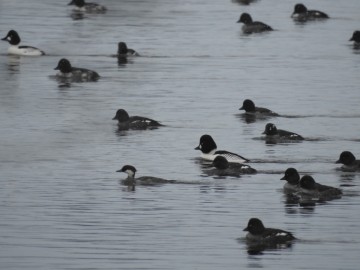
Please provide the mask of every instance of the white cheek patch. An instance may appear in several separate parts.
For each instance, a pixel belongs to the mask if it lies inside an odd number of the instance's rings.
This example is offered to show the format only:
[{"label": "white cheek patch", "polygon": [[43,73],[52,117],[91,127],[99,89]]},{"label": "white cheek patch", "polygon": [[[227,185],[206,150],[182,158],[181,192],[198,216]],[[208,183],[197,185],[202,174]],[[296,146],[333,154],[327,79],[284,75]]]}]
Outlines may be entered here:
[{"label": "white cheek patch", "polygon": [[131,177],[135,176],[134,175],[134,172],[131,170],[127,169],[125,172]]}]

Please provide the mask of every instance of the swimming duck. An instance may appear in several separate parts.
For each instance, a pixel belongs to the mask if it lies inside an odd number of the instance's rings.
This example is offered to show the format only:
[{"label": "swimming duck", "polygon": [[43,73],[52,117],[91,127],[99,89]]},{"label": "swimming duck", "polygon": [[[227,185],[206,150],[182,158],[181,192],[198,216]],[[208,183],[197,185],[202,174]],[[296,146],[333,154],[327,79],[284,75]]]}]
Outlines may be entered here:
[{"label": "swimming duck", "polygon": [[242,13],[238,21],[236,22],[241,23],[243,23],[242,31],[246,34],[257,33],[259,33],[267,31],[272,31],[273,29],[268,25],[262,22],[257,21],[253,21],[251,17],[248,13]]},{"label": "swimming duck", "polygon": [[316,182],[315,182],[314,178],[309,175],[304,175],[300,180],[299,184],[300,186],[300,192],[299,194],[303,199],[308,200],[309,198],[312,200],[324,201],[331,200],[339,198],[341,198],[342,194],[341,190],[337,188],[325,185],[320,184]]},{"label": "swimming duck", "polygon": [[239,110],[245,110],[246,113],[253,114],[268,116],[278,116],[278,114],[274,112],[269,109],[261,107],[256,107],[254,102],[253,101],[249,99],[244,99],[242,107],[241,106]]},{"label": "swimming duck", "polygon": [[96,3],[87,3],[83,0],[73,0],[67,5],[73,5],[75,6],[75,10],[78,11],[92,13],[104,13],[107,11],[106,7]]},{"label": "swimming duck", "polygon": [[116,171],[118,172],[122,172],[127,173],[128,177],[122,181],[122,184],[129,186],[140,185],[144,185],[148,186],[159,185],[167,183],[175,183],[175,180],[166,180],[166,179],[149,176],[144,176],[136,178],[135,179],[135,174],[137,171],[135,167],[131,165],[125,165],[119,170]]},{"label": "swimming duck", "polygon": [[58,78],[63,79],[68,79],[75,82],[93,81],[97,81],[100,77],[98,73],[94,71],[88,69],[82,68],[72,67],[70,61],[64,58],[60,60],[59,59],[58,65],[54,69],[59,71],[56,75]]},{"label": "swimming duck", "polygon": [[343,151],[340,155],[339,159],[335,162],[338,164],[340,163],[344,165],[340,168],[344,171],[349,171],[351,172],[360,171],[360,160],[356,160],[355,156],[349,151]]},{"label": "swimming duck", "polygon": [[116,115],[111,119],[116,120],[118,120],[118,126],[120,130],[137,129],[153,129],[162,126],[164,126],[157,121],[149,118],[148,118],[140,116],[129,116],[129,114],[123,109],[121,109],[117,110]]},{"label": "swimming duck", "polygon": [[243,230],[248,232],[246,236],[246,240],[252,243],[261,244],[275,244],[273,245],[280,244],[290,242],[296,239],[292,233],[284,230],[272,228],[266,228],[263,224],[261,220],[257,218],[251,218],[248,222],[248,226]]},{"label": "swimming duck", "polygon": [[330,17],[325,13],[321,11],[315,10],[308,10],[306,6],[302,4],[296,4],[294,8],[294,11],[292,15],[291,16],[294,20],[298,21],[303,22],[310,20],[326,19]]},{"label": "swimming duck", "polygon": [[2,40],[7,41],[9,42],[10,46],[8,49],[8,54],[26,56],[38,56],[45,55],[45,52],[35,47],[29,46],[19,46],[19,45],[21,41],[20,37],[16,31],[14,30],[10,30],[7,34]]},{"label": "swimming duck", "polygon": [[228,162],[239,163],[244,163],[249,161],[249,160],[237,154],[228,151],[222,150],[217,150],[217,146],[214,140],[210,135],[206,134],[200,137],[200,141],[198,146],[194,149],[196,150],[200,150],[202,152],[201,156],[204,160],[213,161],[216,157],[220,155],[225,157],[226,158]]},{"label": "swimming duck", "polygon": [[282,141],[286,142],[287,141],[300,141],[305,139],[300,135],[299,134],[284,130],[280,129],[276,129],[278,128],[274,125],[275,124],[269,123],[267,125],[266,123],[265,129],[263,133],[264,134],[266,135],[265,139],[275,140],[280,142]]}]

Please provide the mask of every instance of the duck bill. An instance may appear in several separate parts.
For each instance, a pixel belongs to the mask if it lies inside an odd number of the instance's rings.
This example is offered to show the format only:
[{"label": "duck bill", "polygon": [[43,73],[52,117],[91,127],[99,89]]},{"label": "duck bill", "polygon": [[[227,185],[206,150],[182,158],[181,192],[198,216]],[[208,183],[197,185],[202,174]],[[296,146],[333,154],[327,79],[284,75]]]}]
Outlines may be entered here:
[{"label": "duck bill", "polygon": [[[354,41],[354,38],[353,37],[348,40],[350,41]],[[4,40],[4,39],[3,38],[3,40]]]},{"label": "duck bill", "polygon": [[244,109],[243,105],[240,109],[239,107],[239,110],[244,110]]},{"label": "duck bill", "polygon": [[193,149],[195,150],[200,150],[200,146],[198,146]]},{"label": "duck bill", "polygon": [[286,180],[286,177],[284,176],[279,180]]},{"label": "duck bill", "polygon": [[340,164],[341,162],[342,161],[338,160],[334,163],[336,164]]},{"label": "duck bill", "polygon": [[7,41],[7,37],[5,37],[0,40]]},{"label": "duck bill", "polygon": [[249,231],[248,227],[247,227],[242,230],[244,231]]}]

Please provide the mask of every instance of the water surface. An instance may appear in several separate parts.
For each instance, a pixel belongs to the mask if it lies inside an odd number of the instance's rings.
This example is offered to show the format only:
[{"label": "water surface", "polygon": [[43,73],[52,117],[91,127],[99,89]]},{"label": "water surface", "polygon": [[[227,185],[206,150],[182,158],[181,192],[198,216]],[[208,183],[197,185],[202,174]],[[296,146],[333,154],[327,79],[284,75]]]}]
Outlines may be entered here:
[{"label": "water surface", "polygon": [[[0,43],[0,126],[0,214],[0,265],[2,269],[227,269],[252,268],[281,269],[289,266],[293,269],[357,269],[360,262],[359,211],[359,174],[340,172],[334,164],[342,150],[350,150],[360,158],[359,91],[360,55],[347,40],[359,26],[359,1],[351,0],[343,2],[322,0],[306,4],[311,8],[323,10],[332,17],[328,21],[296,25],[290,18],[294,4],[287,1],[258,1],[245,6],[233,1],[187,1],[177,2],[166,0],[144,1],[100,1],[110,9],[106,14],[88,15],[76,20],[66,2],[3,0],[0,4],[1,38],[11,29],[18,30],[23,44],[37,46],[46,52],[47,56],[35,58],[6,56],[7,43]],[[221,149],[232,150],[254,161],[250,164],[260,173],[239,178],[218,179],[205,175],[195,149],[202,134],[211,134]],[[302,174],[309,173],[319,182],[343,188],[344,198],[309,207],[288,203],[282,191],[283,182],[279,180],[287,167],[296,167]],[[262,255],[248,255],[243,231],[250,217],[260,217],[267,226],[292,231],[299,239],[290,249],[264,250]],[[54,68],[62,57],[68,58],[74,66],[94,69],[102,76],[98,82],[62,84],[53,79]],[[112,118],[118,108],[124,108],[132,115],[143,115],[160,121],[166,126],[155,130],[119,132]],[[135,165],[138,176],[149,175],[178,180],[181,184],[172,184],[153,187],[138,187],[132,192],[119,183],[125,175],[114,172],[126,164]],[[273,122],[277,127],[301,134],[307,139],[301,143],[268,144],[260,138],[267,122]],[[247,121],[238,110],[245,98],[252,98],[258,106],[270,108],[283,117]],[[266,22],[277,30],[270,33],[245,36],[236,22],[241,12],[249,12],[255,20]],[[120,65],[114,56],[120,40],[143,55]]]}]

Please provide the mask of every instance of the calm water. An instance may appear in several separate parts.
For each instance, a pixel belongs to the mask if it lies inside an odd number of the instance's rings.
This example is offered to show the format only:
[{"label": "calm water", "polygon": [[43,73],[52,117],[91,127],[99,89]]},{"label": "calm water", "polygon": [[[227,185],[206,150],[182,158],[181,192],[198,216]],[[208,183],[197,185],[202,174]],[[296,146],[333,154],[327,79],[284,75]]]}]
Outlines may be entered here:
[{"label": "calm water", "polygon": [[[342,150],[350,150],[360,158],[360,95],[359,90],[360,52],[353,49],[348,41],[354,30],[359,30],[360,0],[340,1],[331,0],[308,1],[307,6],[327,12],[332,18],[328,21],[297,25],[289,18],[295,3],[284,0],[259,1],[246,7],[231,1],[206,0],[188,1],[154,0],[100,1],[110,9],[106,14],[85,16],[82,20],[74,20],[66,1],[36,1],[0,0],[0,33],[3,38],[10,29],[18,30],[24,44],[36,46],[46,51],[47,56],[36,58],[17,58],[6,55],[7,43],[0,42],[0,148],[0,269],[236,269],[255,268],[278,269],[358,269],[360,246],[360,174],[338,172],[334,163]],[[235,151],[254,161],[251,165],[259,171],[257,175],[220,179],[207,177],[198,161],[199,152],[193,150],[202,134],[212,134],[219,148]],[[343,188],[344,198],[311,207],[288,205],[282,191],[283,182],[279,180],[287,167],[295,167],[302,173],[311,173],[318,182]],[[248,255],[243,230],[250,217],[260,217],[267,226],[291,230],[299,239],[290,249],[265,250],[262,255]],[[54,68],[61,57],[67,57],[74,66],[91,68],[99,72],[102,77],[98,82],[63,85],[53,79]],[[138,168],[138,176],[151,175],[186,182],[155,187],[137,187],[135,191],[129,191],[118,182],[126,176],[115,172],[127,163]],[[111,120],[118,108],[124,108],[132,115],[144,115],[158,120],[167,126],[156,130],[118,132],[116,123]],[[269,145],[259,138],[269,120],[281,128],[297,132],[308,139],[302,143]],[[247,123],[238,110],[245,98],[252,98],[258,106],[268,107],[286,117],[274,118]],[[255,20],[264,21],[277,30],[268,34],[247,36],[241,34],[241,25],[235,23],[242,12],[249,12]],[[124,41],[142,55],[121,66],[111,55],[115,53],[118,41]]]}]

